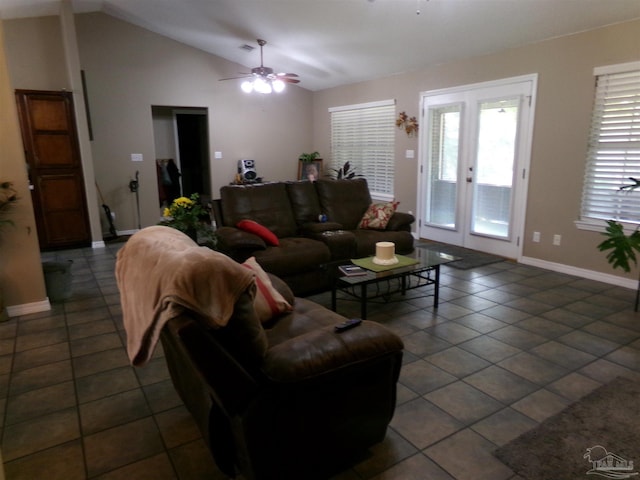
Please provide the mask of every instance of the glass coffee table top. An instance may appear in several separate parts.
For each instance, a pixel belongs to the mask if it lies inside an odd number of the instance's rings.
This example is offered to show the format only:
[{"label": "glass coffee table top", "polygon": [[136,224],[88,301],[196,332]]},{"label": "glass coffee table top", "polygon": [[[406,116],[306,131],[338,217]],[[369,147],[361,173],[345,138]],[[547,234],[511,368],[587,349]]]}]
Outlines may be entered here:
[{"label": "glass coffee table top", "polygon": [[337,295],[338,290],[361,302],[361,318],[365,319],[367,312],[367,304],[376,299],[381,299],[386,302],[390,300],[393,295],[399,293],[403,296],[409,290],[433,285],[433,293],[428,294],[434,296],[434,308],[438,308],[439,296],[440,266],[461,259],[450,254],[424,249],[415,249],[412,253],[404,256],[417,259],[417,263],[411,265],[392,268],[379,272],[367,270],[365,274],[353,276],[340,275],[340,271],[336,269],[337,274],[332,291],[332,309],[336,311]]}]

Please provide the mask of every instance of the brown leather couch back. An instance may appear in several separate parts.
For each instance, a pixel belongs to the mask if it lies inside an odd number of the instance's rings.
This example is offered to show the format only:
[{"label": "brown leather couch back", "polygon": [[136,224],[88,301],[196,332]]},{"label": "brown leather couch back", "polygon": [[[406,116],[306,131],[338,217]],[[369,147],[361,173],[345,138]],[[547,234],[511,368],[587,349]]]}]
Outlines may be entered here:
[{"label": "brown leather couch back", "polygon": [[356,229],[362,217],[369,206],[372,202],[366,179],[362,178],[342,180],[318,180],[315,184],[316,190],[322,213],[327,214],[327,221],[340,223],[347,230],[352,230]]},{"label": "brown leather couch back", "polygon": [[232,185],[224,186],[220,189],[222,213],[225,226],[235,226],[240,220],[249,219],[256,221],[273,232],[277,237],[282,238],[296,236],[297,228],[285,183],[278,182],[253,185]]},{"label": "brown leather couch back", "polygon": [[322,213],[315,188],[314,183],[307,181],[299,181],[297,182],[287,182],[286,187],[288,192],[296,223],[300,226],[310,223],[318,222],[318,217]]}]

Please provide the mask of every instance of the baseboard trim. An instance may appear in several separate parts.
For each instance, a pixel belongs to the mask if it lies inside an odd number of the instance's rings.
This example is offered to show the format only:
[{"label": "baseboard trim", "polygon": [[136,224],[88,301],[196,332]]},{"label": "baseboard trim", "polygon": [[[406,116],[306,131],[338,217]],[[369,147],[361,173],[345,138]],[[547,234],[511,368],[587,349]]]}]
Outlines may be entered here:
[{"label": "baseboard trim", "polygon": [[614,275],[571,266],[542,260],[530,257],[521,257],[519,263],[533,266],[557,272],[576,276],[617,286],[619,286],[635,290],[638,288],[638,281]]},{"label": "baseboard trim", "polygon": [[50,302],[47,297],[46,300],[24,304],[9,306],[6,307],[7,313],[10,318],[31,314],[34,313],[38,313],[51,310],[51,306]]}]

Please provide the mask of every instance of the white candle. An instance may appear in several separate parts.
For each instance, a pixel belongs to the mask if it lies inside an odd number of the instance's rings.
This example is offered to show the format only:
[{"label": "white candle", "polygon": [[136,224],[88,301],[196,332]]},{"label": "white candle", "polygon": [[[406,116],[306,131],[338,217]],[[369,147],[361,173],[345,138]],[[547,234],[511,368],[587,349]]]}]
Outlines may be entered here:
[{"label": "white candle", "polygon": [[393,242],[376,242],[376,257],[380,259],[387,260],[393,258],[395,251],[395,246]]},{"label": "white candle", "polygon": [[397,257],[395,257],[395,244],[392,242],[376,242],[376,254],[373,259],[373,263],[381,265],[391,265],[397,263],[398,261]]}]

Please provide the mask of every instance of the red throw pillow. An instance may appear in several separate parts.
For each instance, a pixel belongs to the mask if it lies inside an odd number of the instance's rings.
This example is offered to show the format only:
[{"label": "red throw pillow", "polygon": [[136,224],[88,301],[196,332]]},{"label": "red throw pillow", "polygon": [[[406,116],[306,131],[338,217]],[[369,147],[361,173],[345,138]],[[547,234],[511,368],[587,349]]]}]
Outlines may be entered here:
[{"label": "red throw pillow", "polygon": [[292,307],[280,293],[274,288],[268,275],[257,262],[254,257],[251,257],[242,264],[242,266],[253,271],[255,275],[257,290],[254,302],[254,308],[261,323],[266,323],[275,317],[292,310]]},{"label": "red throw pillow", "polygon": [[237,223],[236,227],[242,230],[247,232],[252,233],[263,239],[268,245],[275,246],[279,246],[279,240],[276,235],[267,228],[252,220],[245,219]]},{"label": "red throw pillow", "polygon": [[392,202],[388,202],[371,204],[363,216],[357,228],[366,229],[379,229],[384,230],[387,226],[388,222],[398,206],[399,202],[394,201]]}]

